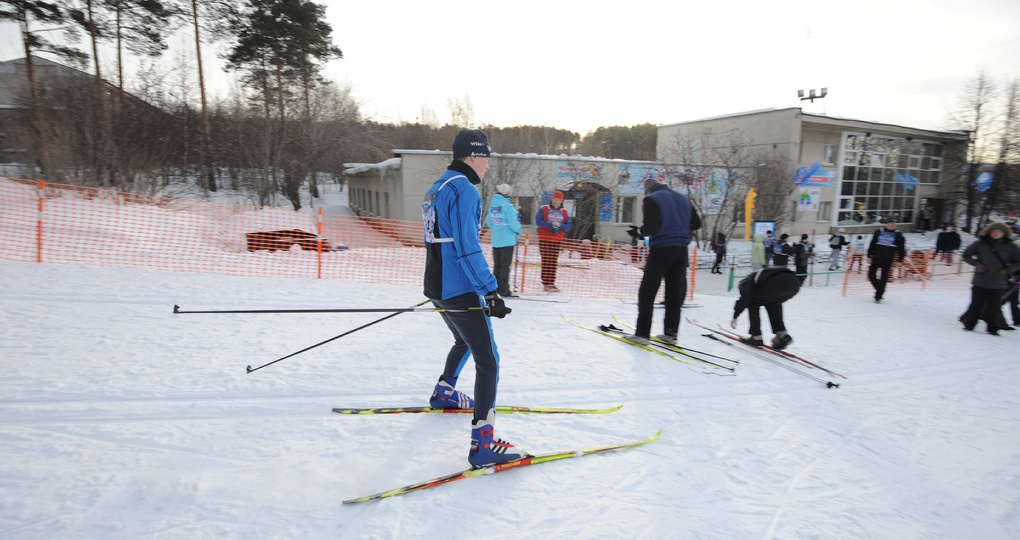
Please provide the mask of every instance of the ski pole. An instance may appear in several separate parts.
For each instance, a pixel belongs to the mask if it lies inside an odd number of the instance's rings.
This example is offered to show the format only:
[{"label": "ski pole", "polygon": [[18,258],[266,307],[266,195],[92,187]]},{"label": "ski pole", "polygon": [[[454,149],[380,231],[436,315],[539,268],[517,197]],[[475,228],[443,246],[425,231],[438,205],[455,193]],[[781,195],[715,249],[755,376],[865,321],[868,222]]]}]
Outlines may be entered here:
[{"label": "ski pole", "polygon": [[206,310],[188,311],[180,310],[179,305],[174,306],[173,314],[258,314],[281,313],[371,313],[375,312],[382,313],[399,313],[410,312],[427,313],[485,311],[487,307],[475,307],[452,309],[421,307],[427,300],[414,307],[406,308],[374,308],[308,309],[280,309],[258,310]]},{"label": "ski pole", "polygon": [[[247,373],[250,373],[281,361],[338,339],[350,334],[398,315],[407,311],[406,310],[398,311],[391,314],[329,339],[308,347],[296,352],[254,368],[249,365],[247,367]],[[424,305],[429,300],[425,300],[415,306],[416,307]]]},{"label": "ski pole", "polygon": [[[839,384],[824,379],[800,370],[753,350],[749,349],[745,351],[760,359],[771,363],[788,370],[824,384],[828,388],[839,388]],[[739,349],[738,345],[724,340],[715,334],[709,333],[707,334],[702,334],[702,336]]]},{"label": "ski pole", "polygon": [[1010,295],[1012,295],[1020,286],[1020,281],[1013,283],[1013,285],[1009,288],[1008,288],[1006,293],[1000,297],[1000,302],[1005,303]]}]

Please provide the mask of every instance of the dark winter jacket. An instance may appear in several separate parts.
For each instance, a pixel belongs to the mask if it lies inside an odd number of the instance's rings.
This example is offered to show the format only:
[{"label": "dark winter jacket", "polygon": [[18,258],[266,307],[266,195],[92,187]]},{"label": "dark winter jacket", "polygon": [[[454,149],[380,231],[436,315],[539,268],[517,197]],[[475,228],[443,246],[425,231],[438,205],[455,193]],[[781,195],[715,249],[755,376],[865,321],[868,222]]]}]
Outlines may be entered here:
[{"label": "dark winter jacket", "polygon": [[948,231],[941,231],[936,237],[935,248],[936,252],[945,252],[946,250],[945,246],[948,234]]},{"label": "dark winter jacket", "polygon": [[872,262],[885,262],[893,260],[904,260],[906,255],[905,250],[905,240],[902,234],[898,230],[882,228],[875,231],[869,246],[867,256],[872,259]]},{"label": "dark winter jacket", "polygon": [[782,303],[796,295],[799,291],[801,282],[793,271],[784,267],[768,267],[757,271],[742,279],[738,286],[740,297],[734,305],[734,320],[748,307],[757,306],[762,306],[774,303]]},{"label": "dark winter jacket", "polygon": [[962,242],[959,233],[954,231],[949,231],[945,239],[944,247],[945,251],[950,252],[954,251],[960,248]]},{"label": "dark winter jacket", "polygon": [[726,245],[727,241],[726,235],[722,232],[718,232],[713,242],[713,251],[717,253],[724,254],[726,253],[727,249]]},{"label": "dark winter jacket", "polygon": [[[990,289],[1008,289],[1011,274],[1020,271],[1020,249],[1011,241],[1012,233],[1007,225],[1000,223],[991,223],[982,229],[979,235],[979,239],[967,247],[963,253],[963,261],[975,267],[975,271],[972,282],[974,286]],[[1004,236],[998,240],[992,239],[990,235],[991,229],[999,228],[1005,232]]]},{"label": "dark winter jacket", "polygon": [[781,240],[777,240],[773,245],[772,251],[773,253],[773,264],[776,266],[787,266],[789,262],[789,256],[794,254],[792,246]]},{"label": "dark winter jacket", "polygon": [[649,248],[670,247],[688,247],[691,237],[691,231],[699,229],[701,225],[700,219],[687,198],[673,190],[664,184],[659,184],[643,199],[642,206],[644,217],[640,232],[641,236],[647,236]]},{"label": "dark winter jacket", "polygon": [[806,241],[801,241],[794,246],[794,250],[796,258],[796,264],[806,266],[812,254],[812,245]]}]

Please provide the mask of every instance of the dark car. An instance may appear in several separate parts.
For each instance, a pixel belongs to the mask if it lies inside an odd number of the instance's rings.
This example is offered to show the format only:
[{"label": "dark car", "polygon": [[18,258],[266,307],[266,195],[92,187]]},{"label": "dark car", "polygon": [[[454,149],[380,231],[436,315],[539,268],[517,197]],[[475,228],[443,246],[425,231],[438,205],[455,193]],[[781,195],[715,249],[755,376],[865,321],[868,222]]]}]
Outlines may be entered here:
[{"label": "dark car", "polygon": [[292,246],[297,245],[303,250],[328,252],[333,248],[327,239],[320,239],[317,235],[298,229],[284,230],[246,233],[247,245],[247,251],[267,250],[273,252],[278,250],[283,251],[290,250]]}]

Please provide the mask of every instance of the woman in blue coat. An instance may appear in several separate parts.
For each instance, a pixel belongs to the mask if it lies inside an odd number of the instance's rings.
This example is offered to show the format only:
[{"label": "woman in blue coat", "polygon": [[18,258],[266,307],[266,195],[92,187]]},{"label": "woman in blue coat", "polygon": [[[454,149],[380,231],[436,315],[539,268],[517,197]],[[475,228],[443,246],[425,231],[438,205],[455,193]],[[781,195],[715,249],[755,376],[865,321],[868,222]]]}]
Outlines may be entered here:
[{"label": "woman in blue coat", "polygon": [[518,242],[518,237],[521,232],[521,223],[519,213],[513,204],[512,189],[509,184],[498,184],[489,207],[486,222],[491,231],[491,241],[493,257],[493,271],[498,283],[498,293],[505,297],[512,296],[509,281],[510,268],[514,250]]}]

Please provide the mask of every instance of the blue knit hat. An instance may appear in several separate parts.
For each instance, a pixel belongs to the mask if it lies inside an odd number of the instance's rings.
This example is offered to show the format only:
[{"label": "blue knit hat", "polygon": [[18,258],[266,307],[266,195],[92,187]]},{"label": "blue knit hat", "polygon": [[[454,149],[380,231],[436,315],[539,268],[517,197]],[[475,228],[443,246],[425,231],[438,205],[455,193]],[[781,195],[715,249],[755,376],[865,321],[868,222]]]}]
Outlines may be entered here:
[{"label": "blue knit hat", "polygon": [[488,140],[485,134],[480,130],[469,130],[465,129],[460,131],[455,138],[452,148],[454,158],[471,156],[482,157],[490,157],[490,148]]}]

